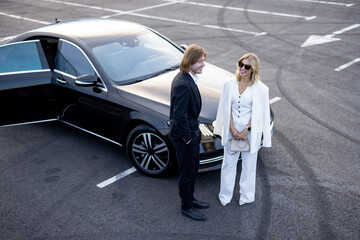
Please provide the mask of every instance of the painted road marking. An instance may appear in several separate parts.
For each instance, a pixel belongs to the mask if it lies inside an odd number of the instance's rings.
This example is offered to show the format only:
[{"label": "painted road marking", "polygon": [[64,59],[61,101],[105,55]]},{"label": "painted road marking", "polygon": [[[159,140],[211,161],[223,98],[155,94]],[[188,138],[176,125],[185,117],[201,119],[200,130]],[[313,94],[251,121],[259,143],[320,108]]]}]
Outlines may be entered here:
[{"label": "painted road marking", "polygon": [[228,31],[243,33],[252,35],[256,36],[260,36],[268,34],[265,32],[257,32],[247,31],[239,29],[229,28],[222,27],[215,25],[200,24],[200,23],[186,21],[173,19],[158,17],[151,16],[142,14],[131,13],[130,15],[141,17],[154,19],[158,20],[162,20],[164,21],[180,23],[190,25],[199,26],[203,27],[216,29]]},{"label": "painted road marking", "polygon": [[360,26],[360,24],[354,24],[350,26],[342,29],[338,31],[336,31],[331,34],[326,35],[322,36],[316,35],[312,35],[300,46],[302,47],[306,47],[310,46],[315,45],[332,42],[335,41],[342,40],[339,38],[334,38],[334,36],[339,35],[351,30]]},{"label": "painted road marking", "polygon": [[270,104],[272,104],[276,102],[281,100],[281,98],[279,97],[275,97],[271,99],[270,98],[270,102],[269,100]]},{"label": "painted road marking", "polygon": [[125,12],[123,11],[120,13],[115,14],[101,17],[102,18],[109,18],[117,16],[124,15],[130,13],[132,13],[142,11],[156,8],[165,6],[174,4],[176,2],[172,3],[174,2],[168,2],[170,3],[166,3],[152,6],[138,9],[130,11]]},{"label": "painted road marking", "polygon": [[360,62],[360,58],[358,58],[354,59],[354,60],[347,63],[339,67],[334,69],[336,71],[340,71],[358,62]]},{"label": "painted road marking", "polygon": [[230,10],[241,11],[255,13],[271,15],[286,17],[297,18],[299,18],[307,20],[311,20],[316,18],[316,16],[304,16],[289,14],[282,13],[276,12],[272,12],[260,10],[248,9],[241,8],[235,7],[225,7],[220,5],[201,3],[193,2],[177,0],[163,0],[166,1],[194,5],[208,7],[225,9]]},{"label": "painted road marking", "polygon": [[[44,1],[60,3],[65,4],[82,7],[85,7],[93,9],[106,11],[115,12],[118,14],[128,14],[137,16],[137,15],[145,17],[156,18],[156,19],[165,20],[169,21],[170,20],[182,23],[187,23],[187,24],[203,26],[213,28],[240,32],[249,33],[251,32],[240,30],[239,29],[223,28],[218,26],[210,25],[202,25],[198,23],[194,23],[178,20],[154,17],[146,15],[140,14],[134,14],[134,12],[144,10],[161,6],[170,5],[168,4],[163,4],[150,7],[127,12],[116,10],[94,6],[82,5],[83,4],[72,3],[54,0],[44,0]],[[133,167],[109,179],[102,182],[97,185],[100,189],[101,188],[105,187],[127,176],[136,171],[137,171],[135,167]],[[34,19],[26,18],[14,15],[4,13],[0,12],[0,15],[4,15],[10,17],[39,23],[44,24],[50,24],[49,22],[39,21]],[[270,100],[270,104],[271,104],[282,99],[277,97]],[[262,35],[265,33],[252,33],[256,35]],[[8,37],[0,39],[0,41],[10,38]]]},{"label": "painted road marking", "polygon": [[97,187],[102,188],[103,188],[123,178],[127,176],[136,171],[137,171],[135,167],[133,167],[113,177],[98,184],[97,183]]},{"label": "painted road marking", "polygon": [[[113,177],[98,184],[97,187],[102,188],[103,188],[125,177],[131,174],[136,171],[137,171],[135,167],[133,167]],[[281,98],[279,97],[275,97],[270,100],[270,104],[272,104],[276,102],[281,100]]]},{"label": "painted road marking", "polygon": [[305,2],[316,3],[327,4],[332,5],[336,5],[350,7],[354,5],[355,4],[350,4],[335,2],[324,1],[308,0],[295,0],[298,1]]},{"label": "painted road marking", "polygon": [[0,12],[0,15],[3,15],[9,17],[18,19],[23,20],[34,22],[46,25],[49,24],[50,24],[50,22],[42,21],[29,18],[19,16],[5,13],[4,12]]},{"label": "painted road marking", "polygon": [[[247,31],[239,29],[230,28],[226,28],[215,25],[210,25],[193,22],[186,21],[173,19],[154,16],[136,13],[134,13],[138,10],[128,11],[129,12],[112,9],[95,6],[81,4],[63,1],[57,0],[42,0],[44,1],[62,4],[74,6],[87,8],[104,11],[113,12],[120,15],[123,14],[134,16],[159,20],[170,22],[174,22],[184,24],[198,26],[209,28],[218,29],[228,31],[236,32],[253,35],[256,36],[266,35],[266,32],[257,32]],[[107,17],[109,16],[104,16]]]}]

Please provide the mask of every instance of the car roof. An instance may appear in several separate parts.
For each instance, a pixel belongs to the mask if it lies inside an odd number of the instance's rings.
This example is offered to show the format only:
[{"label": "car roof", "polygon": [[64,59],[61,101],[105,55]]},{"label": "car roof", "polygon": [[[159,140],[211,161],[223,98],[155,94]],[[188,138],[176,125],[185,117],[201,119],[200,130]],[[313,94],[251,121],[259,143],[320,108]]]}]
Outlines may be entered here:
[{"label": "car roof", "polygon": [[96,41],[113,37],[125,36],[130,35],[137,35],[142,34],[149,31],[150,29],[146,27],[139,24],[127,21],[115,19],[97,19],[83,19],[67,21],[52,24],[29,31],[22,35],[21,35],[23,39],[27,39],[33,36],[46,36],[61,37],[67,39],[79,40],[88,43],[94,41],[96,38]]}]

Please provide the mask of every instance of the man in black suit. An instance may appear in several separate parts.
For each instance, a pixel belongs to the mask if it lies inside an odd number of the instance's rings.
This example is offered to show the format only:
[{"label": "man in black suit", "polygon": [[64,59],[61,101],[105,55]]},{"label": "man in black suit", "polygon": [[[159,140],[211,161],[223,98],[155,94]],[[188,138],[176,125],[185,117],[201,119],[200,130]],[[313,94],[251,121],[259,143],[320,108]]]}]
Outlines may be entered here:
[{"label": "man in black suit", "polygon": [[199,156],[201,136],[198,119],[202,105],[200,92],[196,84],[198,78],[197,74],[201,74],[204,66],[207,53],[204,49],[192,43],[186,50],[180,64],[180,71],[175,77],[172,83],[171,90],[170,121],[170,138],[175,148],[179,171],[179,193],[181,200],[181,211],[184,215],[196,220],[206,220],[206,217],[194,208],[209,208],[209,203],[201,202],[194,198],[194,188],[196,175],[199,167]]}]

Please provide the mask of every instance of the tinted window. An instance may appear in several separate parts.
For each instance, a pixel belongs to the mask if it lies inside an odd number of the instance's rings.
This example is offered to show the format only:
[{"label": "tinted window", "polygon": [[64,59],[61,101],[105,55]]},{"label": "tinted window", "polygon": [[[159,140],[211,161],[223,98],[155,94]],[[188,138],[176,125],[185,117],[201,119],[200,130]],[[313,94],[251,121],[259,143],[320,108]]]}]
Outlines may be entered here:
[{"label": "tinted window", "polygon": [[110,78],[117,84],[122,84],[131,80],[145,79],[156,73],[180,64],[183,53],[169,42],[157,35],[151,32],[143,32],[136,35],[120,36],[117,39],[92,48],[94,54]]},{"label": "tinted window", "polygon": [[[47,69],[48,67],[44,60],[40,58],[38,48],[37,42],[20,42],[22,43],[11,44],[0,47],[0,73],[37,70]],[[42,64],[43,61],[43,66]]]},{"label": "tinted window", "polygon": [[77,77],[82,75],[91,74],[95,75],[95,74],[94,70],[86,57],[80,49],[74,45],[64,41],[63,40],[60,48],[57,54],[55,65],[55,68],[63,72],[71,75]]}]

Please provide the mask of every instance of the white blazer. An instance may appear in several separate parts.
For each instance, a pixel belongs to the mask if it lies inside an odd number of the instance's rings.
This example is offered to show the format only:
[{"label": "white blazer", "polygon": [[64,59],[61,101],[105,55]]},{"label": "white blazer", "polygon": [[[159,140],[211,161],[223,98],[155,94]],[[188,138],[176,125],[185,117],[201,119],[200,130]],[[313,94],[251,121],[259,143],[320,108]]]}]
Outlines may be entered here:
[{"label": "white blazer", "polygon": [[[261,138],[263,133],[263,147],[271,147],[271,138],[270,115],[269,93],[269,89],[265,84],[258,80],[253,86],[252,114],[251,117],[251,131],[250,152],[253,153],[257,152],[261,146]],[[220,98],[216,119],[213,124],[214,126],[214,133],[218,135],[222,138],[221,142],[224,147],[229,140],[230,122],[231,100],[232,92],[234,88],[238,88],[237,80],[234,78],[228,80],[224,83],[222,92]]]}]

